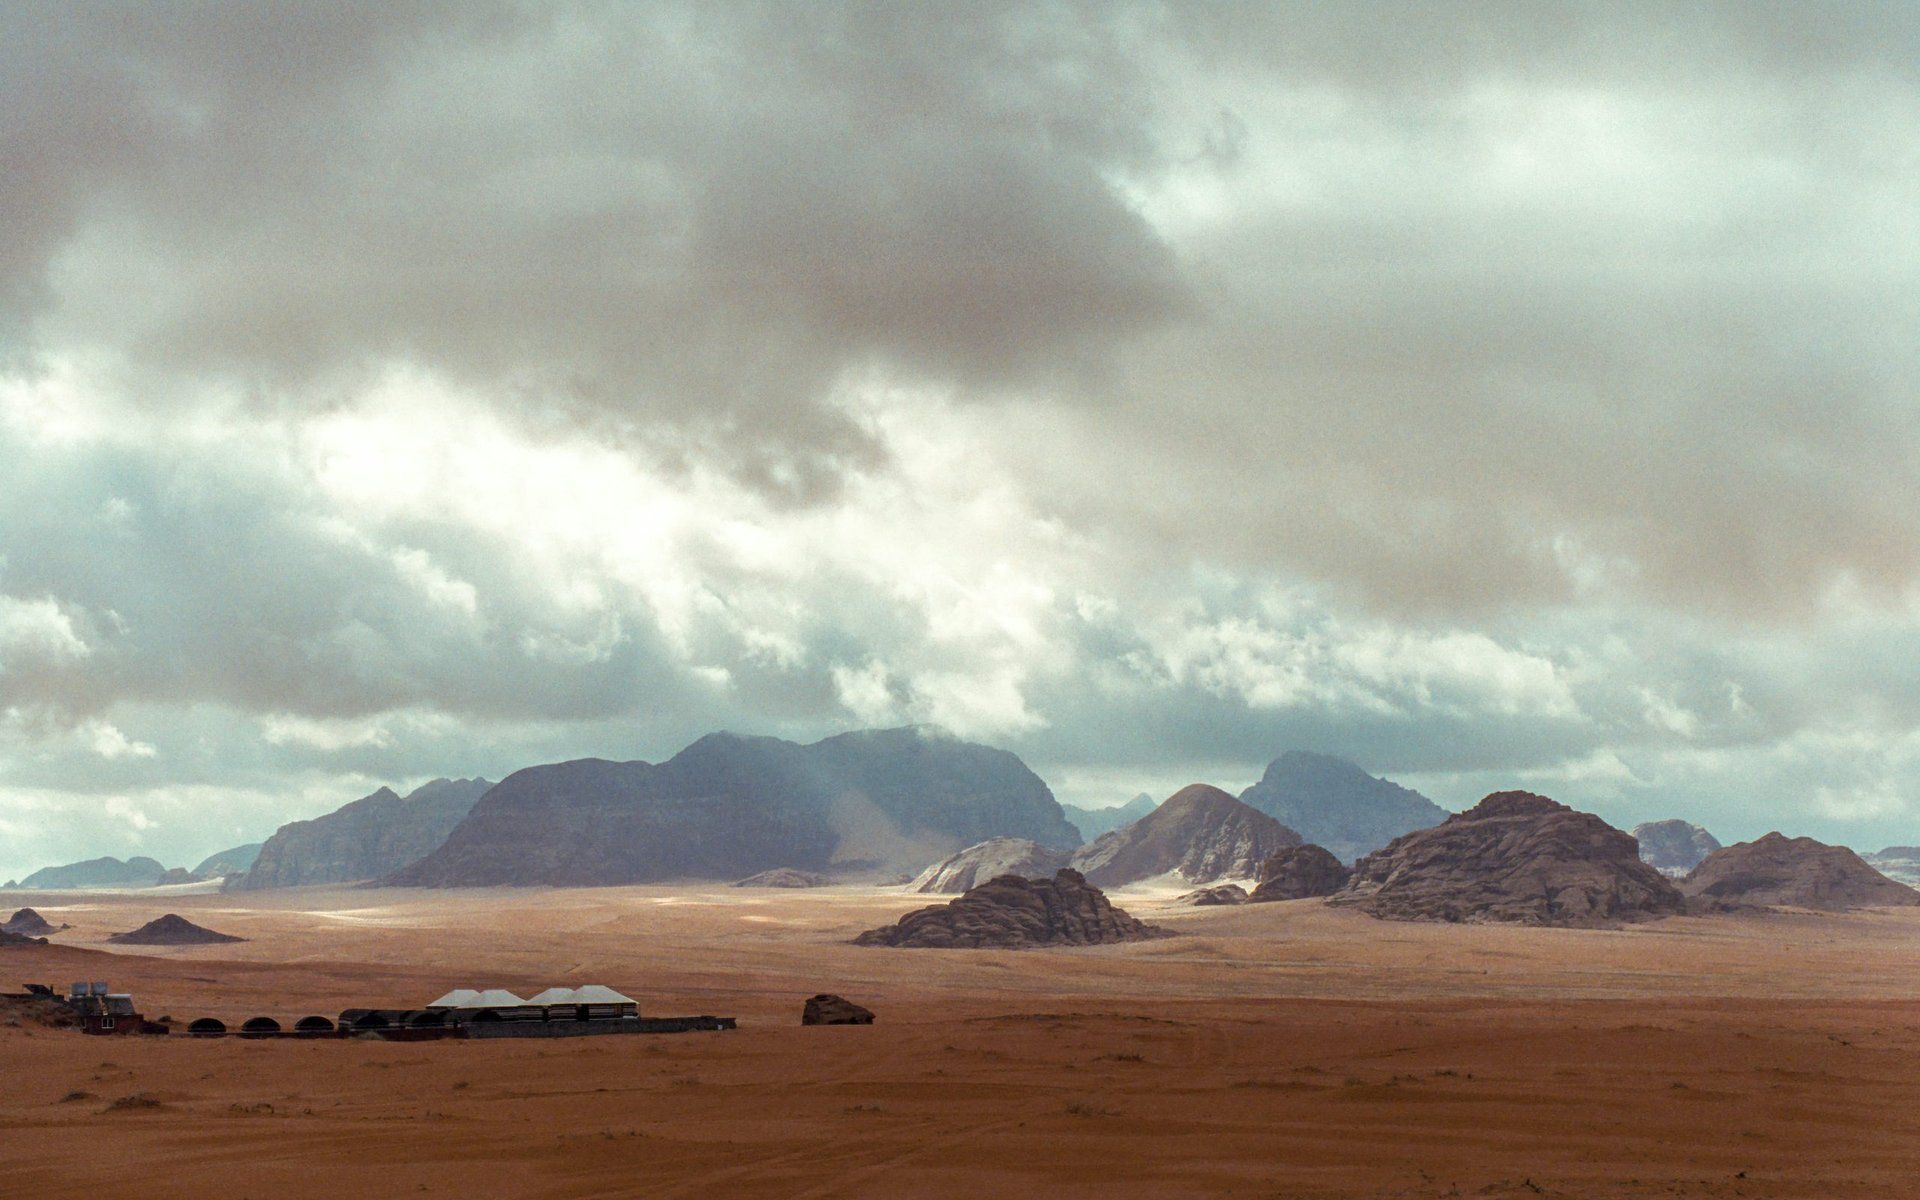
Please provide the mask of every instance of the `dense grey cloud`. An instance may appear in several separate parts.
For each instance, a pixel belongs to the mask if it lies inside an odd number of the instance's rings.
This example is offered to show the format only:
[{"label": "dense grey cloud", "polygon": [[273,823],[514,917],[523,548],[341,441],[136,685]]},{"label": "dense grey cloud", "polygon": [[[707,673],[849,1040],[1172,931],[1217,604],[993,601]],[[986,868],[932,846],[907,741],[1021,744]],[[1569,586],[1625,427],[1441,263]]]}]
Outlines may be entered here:
[{"label": "dense grey cloud", "polygon": [[1789,831],[1910,842],[1920,532],[1920,421],[1911,348],[1919,339],[1920,21],[1909,6],[1307,5],[631,6],[421,4],[14,5],[0,23],[0,868],[136,845],[193,858],[193,812],[251,836],[384,783],[578,753],[658,756],[714,725],[806,736],[854,724],[923,719],[1017,748],[1079,801],[1206,778],[1244,784],[1279,750],[1308,744],[1416,779],[1449,803],[1515,779],[1620,816],[1706,814],[1724,836]]}]

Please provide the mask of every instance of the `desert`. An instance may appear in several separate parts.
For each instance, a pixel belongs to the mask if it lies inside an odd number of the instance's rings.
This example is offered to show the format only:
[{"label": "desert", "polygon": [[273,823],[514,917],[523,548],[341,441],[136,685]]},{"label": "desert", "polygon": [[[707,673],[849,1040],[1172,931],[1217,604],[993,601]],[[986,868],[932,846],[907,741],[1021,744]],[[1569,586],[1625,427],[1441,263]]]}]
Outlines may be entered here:
[{"label": "desert", "polygon": [[[1175,937],[1067,950],[905,950],[852,946],[853,936],[923,905],[926,896],[873,886],[749,891],[708,883],[590,889],[309,889],[168,898],[183,917],[246,942],[108,953],[106,938],[148,916],[138,894],[28,896],[28,903],[68,930],[51,946],[0,947],[0,980],[110,979],[153,1015],[296,1018],[378,999],[417,1004],[458,983],[533,991],[563,978],[611,981],[655,1011],[737,1013],[737,1032],[532,1043],[382,1043],[113,1038],[1,1025],[0,1189],[13,1196],[370,1195],[965,1197],[981,1193],[1111,1196],[1861,1197],[1894,1195],[1920,1168],[1919,912],[1683,916],[1610,930],[1388,923],[1314,899],[1225,908],[1182,908],[1169,895],[1116,892],[1116,900]],[[803,1002],[825,991],[874,1010],[873,1026],[806,1028]]]}]

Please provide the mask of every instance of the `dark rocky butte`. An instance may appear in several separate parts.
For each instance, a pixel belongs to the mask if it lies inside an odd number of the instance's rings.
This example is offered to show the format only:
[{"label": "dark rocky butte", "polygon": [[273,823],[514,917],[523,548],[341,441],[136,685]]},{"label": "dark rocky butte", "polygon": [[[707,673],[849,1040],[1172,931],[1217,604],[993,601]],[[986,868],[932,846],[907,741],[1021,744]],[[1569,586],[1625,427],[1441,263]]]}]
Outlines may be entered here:
[{"label": "dark rocky butte", "polygon": [[1837,911],[1866,907],[1920,905],[1920,891],[1882,875],[1850,849],[1805,838],[1788,838],[1774,831],[1753,842],[1741,843],[1715,851],[1679,883],[1682,892],[1711,907],[1793,907]]},{"label": "dark rocky butte", "polygon": [[249,870],[227,881],[227,890],[243,891],[378,879],[415,862],[440,846],[492,784],[484,779],[438,780],[422,786],[403,798],[386,787],[321,817],[284,825],[262,845]]},{"label": "dark rocky butte", "polygon": [[1301,843],[1302,837],[1273,818],[1255,810],[1217,788],[1196,783],[1180,790],[1143,819],[1104,835],[1073,854],[1069,864],[1098,887],[1115,887],[1170,874],[1195,885],[1255,877],[1263,863],[1279,850]]},{"label": "dark rocky butte", "polygon": [[974,888],[953,901],[908,913],[895,924],[865,932],[855,939],[857,945],[917,948],[1025,948],[1092,945],[1164,936],[1164,931],[1139,921],[1110,903],[1105,895],[1074,870],[1062,869],[1051,879],[1031,880],[1013,876],[998,877]]},{"label": "dark rocky butte", "polygon": [[1640,860],[1635,839],[1596,817],[1528,792],[1490,794],[1471,810],[1454,815],[1435,828],[1409,834],[1359,861],[1350,883],[1328,903],[1353,906],[1377,917],[1400,920],[1600,927],[1676,914],[1684,909],[1686,900],[1670,881]]},{"label": "dark rocky butte", "polygon": [[402,886],[603,885],[682,879],[733,879],[781,866],[844,877],[895,878],[992,836],[1016,836],[1066,850],[1079,841],[1045,784],[1011,753],[912,728],[846,734],[804,746],[774,738],[711,734],[662,764],[582,760],[523,769],[495,786],[438,849],[390,878]]},{"label": "dark rocky butte", "polygon": [[132,931],[110,935],[107,940],[112,943],[144,945],[205,945],[242,942],[246,939],[213,931],[195,924],[175,914],[167,914]]}]

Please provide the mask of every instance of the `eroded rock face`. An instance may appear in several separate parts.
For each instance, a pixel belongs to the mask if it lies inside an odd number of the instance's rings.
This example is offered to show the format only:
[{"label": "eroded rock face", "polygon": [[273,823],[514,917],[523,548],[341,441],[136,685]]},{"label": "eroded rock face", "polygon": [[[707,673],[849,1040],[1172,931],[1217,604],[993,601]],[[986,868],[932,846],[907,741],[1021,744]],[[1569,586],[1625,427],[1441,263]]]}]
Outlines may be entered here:
[{"label": "eroded rock face", "polygon": [[1280,850],[1262,865],[1258,885],[1249,897],[1252,902],[1280,901],[1332,895],[1347,884],[1353,872],[1329,851],[1321,846],[1309,844]]},{"label": "eroded rock face", "polygon": [[953,901],[908,913],[895,924],[862,933],[854,942],[859,945],[922,948],[1024,948],[1091,945],[1163,936],[1166,931],[1147,925],[1112,905],[1100,889],[1089,884],[1077,871],[1062,868],[1050,880],[1002,876],[974,888]]},{"label": "eroded rock face", "polygon": [[1068,863],[1098,887],[1116,887],[1169,874],[1194,885],[1255,878],[1262,864],[1278,850],[1302,843],[1299,835],[1273,818],[1206,784],[1193,784],[1176,793],[1146,817],[1103,836],[1074,853]]},{"label": "eroded rock face", "polygon": [[1682,877],[1722,845],[1703,827],[1678,819],[1637,824],[1631,832],[1638,843],[1641,859],[1670,877]]},{"label": "eroded rock face", "polygon": [[774,868],[737,881],[731,886],[745,888],[770,888],[789,889],[822,887],[830,884],[830,879],[823,874],[789,868]]},{"label": "eroded rock face", "polygon": [[107,940],[112,943],[146,945],[204,945],[242,942],[246,939],[213,931],[197,925],[175,914],[167,914],[132,931],[111,935]]},{"label": "eroded rock face", "polygon": [[870,1010],[834,994],[820,994],[807,999],[803,1009],[802,1024],[807,1026],[822,1025],[870,1025],[874,1023],[874,1013]]},{"label": "eroded rock face", "polygon": [[1675,914],[1684,910],[1686,900],[1672,883],[1640,859],[1634,838],[1596,817],[1528,792],[1501,792],[1431,829],[1411,833],[1359,861],[1350,882],[1328,903],[1353,906],[1383,919],[1599,927]]},{"label": "eroded rock face", "polygon": [[1780,906],[1839,911],[1863,907],[1920,905],[1920,891],[1884,876],[1847,847],[1825,844],[1810,838],[1790,838],[1774,831],[1755,841],[1733,845],[1714,852],[1681,881],[1680,888],[1688,896],[1713,905],[1765,907]]},{"label": "eroded rock face", "polygon": [[318,818],[285,824],[262,845],[249,869],[226,883],[227,889],[241,891],[376,879],[414,863],[439,847],[493,785],[486,779],[440,779],[427,784],[402,797],[386,787]]},{"label": "eroded rock face", "polygon": [[980,884],[999,876],[1010,875],[1026,878],[1049,878],[1067,862],[1068,853],[1047,848],[1031,840],[1016,838],[994,838],[967,848],[928,868],[911,882],[910,891],[928,894],[961,894]]},{"label": "eroded rock face", "polygon": [[1176,898],[1175,903],[1198,907],[1213,906],[1228,906],[1241,904],[1247,901],[1248,895],[1246,889],[1237,884],[1225,884],[1195,890]]}]

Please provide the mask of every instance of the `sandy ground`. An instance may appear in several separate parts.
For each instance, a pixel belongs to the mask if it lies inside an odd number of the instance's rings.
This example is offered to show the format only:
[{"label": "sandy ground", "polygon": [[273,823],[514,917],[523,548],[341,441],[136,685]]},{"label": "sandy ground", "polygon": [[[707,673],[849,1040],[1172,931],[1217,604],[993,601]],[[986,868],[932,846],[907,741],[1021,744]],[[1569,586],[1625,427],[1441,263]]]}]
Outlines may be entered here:
[{"label": "sandy ground", "polygon": [[[608,983],[640,998],[647,1012],[738,1015],[739,1032],[542,1042],[320,1043],[87,1038],[73,1033],[0,1026],[0,1196],[277,1197],[1064,1197],[1899,1197],[1920,1187],[1920,912],[1678,919],[1611,933],[1397,925],[1306,903],[1175,911],[1157,897],[1121,895],[1123,905],[1182,934],[1163,941],[1071,952],[943,952],[852,948],[845,939],[925,901],[890,891],[762,892],[702,887],[444,892],[331,889],[243,895],[0,895],[72,925],[56,947],[0,950],[0,987],[98,977],[133,992],[148,1015],[295,1018],[354,1005],[415,1006],[452,987]],[[103,953],[105,934],[139,925],[164,910],[253,940],[230,946]],[[871,1028],[801,1028],[801,1000],[825,989],[870,1005],[880,1016]]]}]

